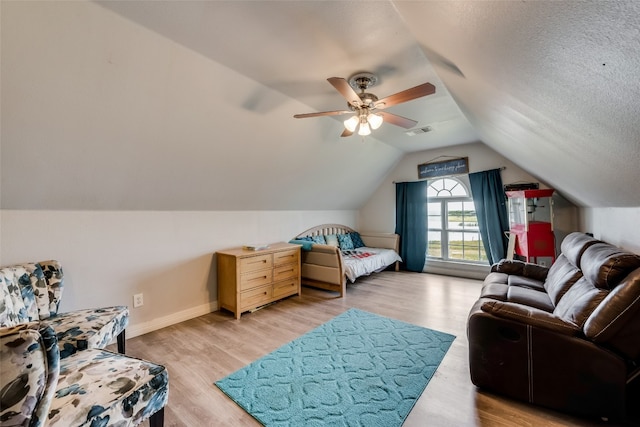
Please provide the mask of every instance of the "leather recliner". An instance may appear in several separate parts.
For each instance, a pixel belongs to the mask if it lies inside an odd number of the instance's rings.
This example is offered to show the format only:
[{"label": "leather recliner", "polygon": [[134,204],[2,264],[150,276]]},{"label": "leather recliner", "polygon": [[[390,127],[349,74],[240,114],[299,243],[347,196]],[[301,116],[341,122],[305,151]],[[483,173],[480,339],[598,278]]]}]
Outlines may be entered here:
[{"label": "leather recliner", "polygon": [[640,373],[640,256],[580,233],[572,233],[563,240],[560,255],[550,268],[518,261],[503,260],[492,266],[492,271],[485,279],[480,297],[470,311],[467,328],[471,380],[476,386],[517,399],[571,413],[610,419],[625,419],[628,386]]}]

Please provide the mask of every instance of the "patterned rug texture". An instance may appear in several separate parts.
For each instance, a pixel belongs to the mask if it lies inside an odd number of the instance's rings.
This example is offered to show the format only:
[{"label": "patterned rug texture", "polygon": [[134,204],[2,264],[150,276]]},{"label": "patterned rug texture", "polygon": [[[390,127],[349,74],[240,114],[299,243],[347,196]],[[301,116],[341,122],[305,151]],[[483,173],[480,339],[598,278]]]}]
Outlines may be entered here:
[{"label": "patterned rug texture", "polygon": [[243,368],[216,382],[216,386],[265,426],[306,426],[371,426],[390,427],[401,426],[429,382],[456,336],[355,309],[350,309],[326,323]]}]

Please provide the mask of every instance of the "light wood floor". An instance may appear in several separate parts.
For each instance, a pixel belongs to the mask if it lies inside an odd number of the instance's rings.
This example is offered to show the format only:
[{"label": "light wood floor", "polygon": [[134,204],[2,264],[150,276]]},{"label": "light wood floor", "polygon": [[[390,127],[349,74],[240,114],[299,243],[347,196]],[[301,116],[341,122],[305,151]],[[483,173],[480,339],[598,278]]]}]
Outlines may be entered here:
[{"label": "light wood floor", "polygon": [[169,371],[170,397],[165,412],[165,426],[257,426],[261,425],[215,387],[214,382],[296,338],[352,307],[453,334],[457,337],[431,381],[405,422],[405,427],[426,426],[593,426],[601,424],[514,401],[478,390],[469,380],[467,352],[466,323],[468,311],[480,293],[481,281],[426,274],[384,271],[348,284],[346,297],[341,299],[331,292],[303,287],[302,296],[292,297],[252,313],[245,314],[238,321],[228,312],[216,312],[128,340],[127,354],[165,365]]}]

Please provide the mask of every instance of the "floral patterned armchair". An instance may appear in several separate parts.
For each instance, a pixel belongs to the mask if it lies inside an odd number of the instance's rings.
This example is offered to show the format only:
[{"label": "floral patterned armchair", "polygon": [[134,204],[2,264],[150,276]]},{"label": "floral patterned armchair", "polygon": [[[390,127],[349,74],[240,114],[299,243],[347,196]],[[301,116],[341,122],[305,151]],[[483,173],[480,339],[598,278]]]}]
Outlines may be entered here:
[{"label": "floral patterned armchair", "polygon": [[134,426],[149,418],[151,427],[162,427],[164,419],[164,410],[168,397],[168,374],[165,367],[102,349],[117,336],[118,351],[124,353],[124,331],[128,321],[128,308],[123,306],[58,313],[63,283],[63,274],[58,261],[43,262],[0,268],[0,426],[58,426],[63,427],[84,426],[117,427]]},{"label": "floral patterned armchair", "polygon": [[62,313],[58,312],[64,284],[63,271],[59,262],[52,260],[35,263],[30,263],[0,268],[0,320],[0,326],[13,326],[21,323],[40,320],[46,320],[56,333],[60,350],[60,357],[64,358],[81,350],[89,348],[104,348],[116,337],[119,353],[125,353],[125,329],[128,323],[129,315],[127,306],[117,306],[94,309],[85,309]]}]

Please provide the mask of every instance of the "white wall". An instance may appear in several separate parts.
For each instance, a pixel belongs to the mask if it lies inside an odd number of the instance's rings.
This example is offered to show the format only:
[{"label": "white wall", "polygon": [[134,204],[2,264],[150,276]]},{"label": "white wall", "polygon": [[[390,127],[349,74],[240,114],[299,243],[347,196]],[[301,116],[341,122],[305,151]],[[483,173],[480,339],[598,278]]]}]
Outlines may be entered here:
[{"label": "white wall", "polygon": [[[394,232],[395,224],[395,187],[394,182],[413,181],[418,180],[417,171],[418,165],[435,160],[445,160],[449,157],[469,157],[469,172],[475,172],[503,167],[506,168],[500,173],[504,184],[519,182],[539,182],[542,189],[549,187],[538,178],[532,176],[481,142],[476,143],[412,153],[405,156],[385,178],[382,184],[361,209],[359,215],[359,222],[361,229],[389,232]],[[563,231],[567,230],[574,231],[578,229],[577,214],[574,206],[559,194],[554,200],[555,215],[554,222],[557,230]]]},{"label": "white wall", "polygon": [[[479,142],[470,144],[414,153],[405,156],[386,177],[383,183],[359,212],[359,225],[362,230],[368,230],[388,232],[394,232],[395,224],[395,187],[394,182],[413,181],[418,180],[417,171],[418,165],[436,160],[445,160],[451,157],[469,157],[469,172],[475,172],[504,167],[501,175],[504,184],[519,182],[538,182],[543,189],[549,187],[539,179],[532,176],[484,144]],[[556,236],[557,251],[559,251],[559,244],[564,236],[570,232],[578,230],[578,209],[560,193],[554,195],[554,229]],[[486,273],[486,268],[456,264],[457,265],[435,262],[427,264],[427,271],[436,273],[461,275],[474,278],[483,278]]]},{"label": "white wall", "polygon": [[582,230],[593,233],[595,237],[606,242],[613,244],[630,251],[640,254],[640,207],[627,207],[623,208],[586,208],[582,210],[581,225]]},{"label": "white wall", "polygon": [[[129,305],[131,314],[127,335],[131,337],[217,310],[217,285],[214,251],[247,243],[286,241],[308,228],[324,223],[341,223],[355,228],[357,213],[353,211],[227,211],[223,212],[111,211],[33,211],[3,210],[1,214],[0,259],[3,265],[21,262],[55,259],[61,261],[65,274],[65,286],[61,307],[62,311],[84,308],[117,305]],[[137,293],[144,293],[144,307],[132,308],[132,296]]]},{"label": "white wall", "polygon": [[[221,64],[90,1],[32,2],[0,2],[2,51],[0,64],[2,171],[2,208],[36,210],[190,210],[211,211],[234,210],[353,210],[359,208],[379,184],[382,175],[403,155],[401,151],[375,139],[339,138],[344,126],[335,118],[296,120],[292,115],[312,109]],[[257,61],[269,61],[262,50],[249,46],[246,53]],[[263,110],[255,105],[265,102],[271,106]],[[215,40],[210,43],[233,44],[228,40]],[[321,92],[332,88],[325,82]],[[286,82],[297,76],[285,75]]]}]

